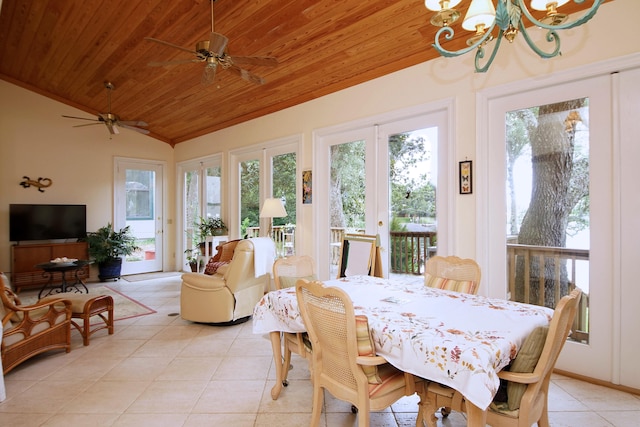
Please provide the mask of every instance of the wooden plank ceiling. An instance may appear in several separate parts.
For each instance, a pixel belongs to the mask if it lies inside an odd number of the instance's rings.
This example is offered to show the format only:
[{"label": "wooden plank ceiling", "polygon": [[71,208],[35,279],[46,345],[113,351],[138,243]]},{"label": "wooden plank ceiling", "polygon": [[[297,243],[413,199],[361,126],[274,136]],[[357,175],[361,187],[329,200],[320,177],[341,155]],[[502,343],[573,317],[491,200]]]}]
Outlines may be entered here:
[{"label": "wooden plank ceiling", "polygon": [[[436,30],[429,22],[432,12],[425,9],[423,0],[214,0],[215,31],[229,37],[228,54],[241,56],[274,56],[280,61],[278,67],[248,66],[249,71],[265,78],[265,85],[251,84],[229,70],[219,70],[212,85],[201,85],[204,63],[194,63],[150,68],[149,62],[195,58],[187,52],[149,41],[144,37],[152,37],[192,50],[198,41],[208,40],[211,29],[210,0],[110,0],[3,0],[0,16],[0,78],[82,110],[90,117],[108,111],[105,81],[113,82],[112,111],[123,120],[142,120],[147,122],[150,135],[171,145],[317,98],[437,57],[437,53],[431,46]],[[470,34],[459,29],[451,48],[462,47]],[[568,13],[588,6],[570,4],[564,8]],[[464,15],[468,6],[466,0],[458,7]],[[59,117],[73,126],[82,122]]]}]

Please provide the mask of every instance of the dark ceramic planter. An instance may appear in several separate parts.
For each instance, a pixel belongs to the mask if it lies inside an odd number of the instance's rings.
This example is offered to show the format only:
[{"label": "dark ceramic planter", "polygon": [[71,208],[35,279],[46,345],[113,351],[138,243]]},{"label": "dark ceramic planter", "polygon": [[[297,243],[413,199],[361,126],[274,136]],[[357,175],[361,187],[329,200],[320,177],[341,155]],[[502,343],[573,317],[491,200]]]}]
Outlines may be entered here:
[{"label": "dark ceramic planter", "polygon": [[102,282],[109,280],[115,280],[119,279],[121,274],[122,258],[115,258],[108,261],[98,264],[99,272],[99,280]]}]

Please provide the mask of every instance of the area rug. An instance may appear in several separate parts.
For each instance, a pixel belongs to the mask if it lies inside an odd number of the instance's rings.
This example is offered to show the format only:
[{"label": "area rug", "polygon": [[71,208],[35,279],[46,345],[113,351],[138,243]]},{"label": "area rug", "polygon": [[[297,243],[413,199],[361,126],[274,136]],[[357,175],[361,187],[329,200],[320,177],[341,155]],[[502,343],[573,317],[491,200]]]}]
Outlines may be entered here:
[{"label": "area rug", "polygon": [[[89,295],[108,295],[112,297],[114,301],[114,320],[121,320],[156,313],[156,311],[125,295],[107,286],[91,286]],[[35,303],[37,300],[37,292],[31,293],[26,293],[26,292],[19,295],[22,304],[27,305]],[[65,294],[52,294],[55,295],[59,295],[62,299]]]},{"label": "area rug", "polygon": [[125,280],[128,282],[136,282],[156,279],[163,278],[178,276],[182,274],[182,272],[172,271],[174,272],[160,272],[139,274],[131,275],[121,276],[121,279]]}]

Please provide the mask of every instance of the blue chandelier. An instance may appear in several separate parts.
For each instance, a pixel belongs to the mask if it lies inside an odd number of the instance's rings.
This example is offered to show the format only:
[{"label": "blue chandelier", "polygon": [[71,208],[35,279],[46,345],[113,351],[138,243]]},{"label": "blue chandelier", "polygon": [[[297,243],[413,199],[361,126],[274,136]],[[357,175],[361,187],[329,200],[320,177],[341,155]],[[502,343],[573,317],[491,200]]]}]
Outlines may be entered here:
[{"label": "blue chandelier", "polygon": [[[503,36],[511,43],[518,33],[522,34],[530,48],[542,58],[552,58],[560,54],[560,38],[556,31],[580,26],[590,20],[604,0],[593,0],[593,4],[580,18],[566,23],[568,15],[558,12],[558,8],[571,0],[529,0],[531,9],[547,12],[545,16],[539,20],[533,17],[523,0],[498,0],[495,8],[492,0],[472,0],[462,23],[462,28],[474,33],[467,41],[467,47],[454,51],[447,50],[442,46],[441,41],[451,40],[454,36],[455,32],[451,25],[459,19],[461,13],[454,8],[463,0],[425,0],[425,8],[437,12],[430,20],[434,26],[442,27],[437,31],[433,46],[443,57],[456,57],[476,50],[475,67],[475,72],[486,72],[493,61],[500,46]],[[551,44],[549,50],[543,50],[531,39],[523,22],[525,18],[537,27],[547,30],[546,41]],[[492,50],[484,66],[480,65],[485,56],[485,49],[494,38],[494,29],[497,25],[499,30]],[[578,5],[586,0],[573,0]]]}]

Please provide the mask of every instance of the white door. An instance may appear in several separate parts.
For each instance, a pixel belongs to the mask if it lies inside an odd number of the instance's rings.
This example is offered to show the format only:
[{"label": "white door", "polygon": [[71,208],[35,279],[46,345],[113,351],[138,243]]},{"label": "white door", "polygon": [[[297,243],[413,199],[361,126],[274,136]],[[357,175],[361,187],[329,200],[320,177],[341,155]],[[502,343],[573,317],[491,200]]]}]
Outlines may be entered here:
[{"label": "white door", "polygon": [[[391,247],[392,231],[404,228],[425,226],[445,230],[449,227],[446,215],[448,203],[446,167],[447,109],[437,106],[392,114],[375,121],[380,124],[355,124],[350,129],[347,124],[342,128],[319,131],[316,155],[317,165],[313,178],[314,196],[314,214],[317,219],[317,259],[319,277],[324,279],[337,277],[337,271],[341,237],[345,233],[362,233],[380,236],[383,275],[387,278],[394,265],[391,259],[394,251]],[[412,205],[421,198],[430,199],[432,211],[418,204]],[[429,196],[420,191],[429,185],[433,190]],[[411,205],[415,212],[403,208],[402,204]],[[446,248],[446,240],[441,239],[437,242]],[[398,196],[401,192],[405,198],[404,204]],[[412,164],[413,157],[421,159]]]},{"label": "white door", "polygon": [[[542,197],[558,201],[552,193],[561,192],[564,187],[551,189],[547,183],[555,178],[551,173],[563,168],[554,165],[559,161],[572,163],[574,172],[579,168],[586,168],[587,173],[582,173],[582,182],[562,178],[562,182],[570,182],[572,189],[586,186],[587,203],[572,210],[560,239],[566,239],[566,246],[554,246],[587,250],[589,259],[586,266],[579,267],[579,273],[573,284],[583,289],[588,308],[582,310],[588,322],[588,342],[567,342],[557,365],[561,369],[599,379],[610,380],[611,374],[613,265],[612,251],[613,247],[612,227],[613,215],[612,180],[611,105],[610,76],[605,76],[535,88],[527,87],[487,100],[488,131],[484,162],[481,167],[486,175],[482,193],[478,195],[481,217],[478,227],[478,256],[483,266],[482,292],[494,297],[506,298],[515,296],[507,288],[507,243],[512,244],[514,238],[522,240],[523,234],[512,236],[514,217],[523,222],[532,220],[532,210],[517,211],[514,216],[508,214],[515,209],[511,201],[515,199],[540,206],[547,217],[533,220],[546,230],[556,227],[553,215],[558,216],[562,203],[536,203]],[[529,162],[515,162],[512,168],[506,168],[512,163],[507,157],[508,148],[517,135],[508,133],[510,118],[515,116],[522,116],[525,123],[520,130],[527,132],[526,126],[532,126],[525,143],[530,144]],[[575,146],[573,160],[562,156],[568,144]],[[567,104],[580,106],[561,111],[556,107]],[[582,160],[577,160],[581,150],[588,150],[588,155]],[[547,171],[548,180],[533,173]],[[535,232],[524,236],[533,241],[538,237]],[[528,242],[516,241],[520,245],[536,245]],[[574,125],[579,126],[579,132],[573,133]],[[570,190],[565,203],[574,193]],[[511,169],[517,179],[511,180]],[[535,147],[530,141],[537,141]]]},{"label": "white door", "polygon": [[620,206],[621,218],[619,230],[621,238],[620,245],[620,278],[621,288],[619,293],[614,293],[614,313],[619,313],[614,319],[613,335],[615,343],[620,343],[620,372],[618,377],[614,377],[614,383],[640,389],[640,371],[638,367],[636,355],[640,352],[640,341],[637,337],[637,328],[640,323],[640,313],[638,306],[640,299],[640,287],[637,282],[640,277],[640,264],[638,260],[640,232],[640,188],[637,183],[638,163],[640,156],[640,146],[639,142],[640,128],[640,69],[621,72],[612,76],[620,89],[615,104],[620,115],[618,139],[620,150],[619,161],[620,181]]},{"label": "white door", "polygon": [[130,256],[124,256],[121,275],[154,272],[163,270],[163,175],[164,165],[159,163],[117,158],[115,162],[115,213],[114,227],[118,229],[128,226],[136,239],[136,244],[140,249]]}]

